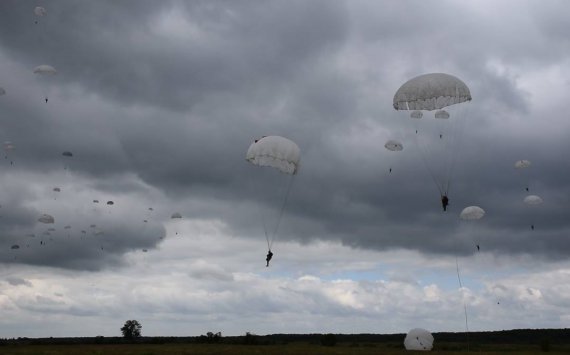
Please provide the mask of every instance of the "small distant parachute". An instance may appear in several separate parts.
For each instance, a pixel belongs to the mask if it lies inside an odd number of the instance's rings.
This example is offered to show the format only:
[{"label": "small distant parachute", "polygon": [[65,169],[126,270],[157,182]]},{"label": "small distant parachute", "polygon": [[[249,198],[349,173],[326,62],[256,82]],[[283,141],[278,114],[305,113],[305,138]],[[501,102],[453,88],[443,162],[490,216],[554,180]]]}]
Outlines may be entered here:
[{"label": "small distant parachute", "polygon": [[62,156],[70,157],[74,157],[73,156],[72,152],[68,151],[64,151],[62,154]]},{"label": "small distant parachute", "polygon": [[176,212],[177,213],[173,213],[171,216],[171,219],[177,219],[182,218],[182,215],[180,213]]},{"label": "small distant parachute", "polygon": [[43,214],[39,219],[38,217],[38,221],[42,223],[48,224],[52,224],[56,221],[54,221],[54,217],[48,214]]},{"label": "small distant parachute", "polygon": [[71,226],[69,225],[67,225],[63,228],[66,229],[71,229]]},{"label": "small distant parachute", "polygon": [[104,233],[104,232],[100,230],[98,232],[97,230],[94,234],[97,236],[105,234]]},{"label": "small distant parachute", "polygon": [[91,224],[90,227],[91,228],[96,228],[96,225],[95,224]]},{"label": "small distant parachute", "polygon": [[42,17],[46,15],[47,14],[47,10],[44,7],[38,6],[34,8],[34,14],[39,17]]},{"label": "small distant parachute", "polygon": [[18,249],[21,247],[17,244],[15,244],[11,246],[12,251],[13,250]]},{"label": "small distant parachute", "polygon": [[531,166],[531,162],[528,160],[519,160],[515,162],[514,166],[516,169],[520,169],[527,168]]},{"label": "small distant parachute", "polygon": [[43,64],[38,66],[33,69],[33,73],[40,75],[53,75],[57,74],[57,70],[53,67],[52,66]]},{"label": "small distant parachute", "polygon": [[153,208],[151,207],[148,208],[149,211],[153,211]]},{"label": "small distant parachute", "polygon": [[57,230],[54,228],[48,228],[48,231],[53,232]]},{"label": "small distant parachute", "polygon": [[149,221],[145,219],[145,220],[142,221],[145,223],[147,223]]},{"label": "small distant parachute", "polygon": [[114,202],[112,201],[107,201],[107,203],[105,204],[110,205],[114,205]]},{"label": "small distant parachute", "polygon": [[61,192],[61,189],[58,187],[56,187],[52,189],[54,190],[52,191],[57,192]]},{"label": "small distant parachute", "polygon": [[99,203],[99,200],[95,199],[94,198],[93,203]]},{"label": "small distant parachute", "polygon": [[443,110],[439,110],[435,112],[434,117],[437,119],[447,119],[451,116],[450,115],[447,111]]},{"label": "small distant parachute", "polygon": [[28,234],[25,236],[32,238],[36,237],[35,236],[35,234],[31,233],[33,234]]},{"label": "small distant parachute", "polygon": [[5,89],[1,87],[0,88],[0,96],[7,94],[6,93]]},{"label": "small distant parachute", "polygon": [[81,230],[82,235],[83,234],[84,234],[88,233],[84,230]]},{"label": "small distant parachute", "polygon": [[146,249],[142,249],[142,251],[146,253],[147,252],[149,251]]},{"label": "small distant parachute", "polygon": [[404,345],[406,350],[427,351],[432,350],[433,346],[434,339],[431,333],[424,329],[416,328],[409,331],[404,340]]},{"label": "small distant parachute", "polygon": [[416,119],[420,119],[424,116],[423,115],[422,111],[417,110],[410,112],[410,117]]},{"label": "small distant parachute", "polygon": [[540,197],[536,195],[528,195],[523,200],[525,204],[530,205],[539,205],[543,203],[543,199]]},{"label": "small distant parachute", "polygon": [[255,165],[262,167],[272,167],[286,174],[295,174],[298,172],[300,159],[300,150],[296,143],[286,138],[278,136],[265,136],[251,144],[246,154],[246,160]]},{"label": "small distant parachute", "polygon": [[404,147],[403,147],[402,143],[399,142],[394,140],[389,140],[384,145],[387,150],[392,151],[402,151]]},{"label": "small distant parachute", "polygon": [[465,208],[464,208],[460,214],[460,218],[463,220],[478,220],[482,218],[485,214],[485,211],[481,208],[477,206],[470,206]]}]

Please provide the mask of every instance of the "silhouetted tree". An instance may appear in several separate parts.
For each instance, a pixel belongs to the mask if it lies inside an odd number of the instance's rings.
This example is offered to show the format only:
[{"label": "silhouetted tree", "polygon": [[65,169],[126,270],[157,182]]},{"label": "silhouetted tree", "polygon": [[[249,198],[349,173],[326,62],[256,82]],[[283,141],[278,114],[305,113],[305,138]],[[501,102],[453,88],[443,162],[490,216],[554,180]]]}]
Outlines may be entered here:
[{"label": "silhouetted tree", "polygon": [[124,338],[132,340],[141,336],[141,332],[142,326],[137,320],[127,320],[122,328],[120,329],[122,333]]}]

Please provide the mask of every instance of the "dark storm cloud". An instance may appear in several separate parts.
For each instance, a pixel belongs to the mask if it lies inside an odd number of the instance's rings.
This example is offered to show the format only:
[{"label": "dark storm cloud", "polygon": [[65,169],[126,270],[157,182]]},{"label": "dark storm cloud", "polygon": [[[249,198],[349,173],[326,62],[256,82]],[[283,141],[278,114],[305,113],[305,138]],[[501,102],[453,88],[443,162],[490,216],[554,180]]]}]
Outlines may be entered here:
[{"label": "dark storm cloud", "polygon": [[[280,230],[280,238],[308,242],[315,239],[338,240],[353,247],[378,249],[407,248],[429,253],[472,253],[477,240],[496,253],[531,253],[559,257],[569,250],[565,209],[568,203],[567,167],[559,163],[554,152],[569,151],[567,143],[552,142],[527,150],[529,137],[515,125],[505,132],[503,122],[534,118],[533,98],[513,67],[538,70],[544,65],[560,65],[568,57],[567,42],[560,34],[568,27],[555,6],[545,6],[530,14],[513,8],[510,21],[476,6],[462,7],[456,1],[439,4],[318,1],[204,1],[192,2],[120,1],[56,1],[45,4],[49,14],[34,26],[33,1],[4,1],[0,3],[0,54],[29,71],[44,62],[60,70],[49,86],[51,101],[45,105],[38,91],[25,97],[35,103],[31,105],[16,95],[3,97],[2,133],[18,144],[14,156],[16,168],[40,174],[68,166],[71,173],[89,180],[89,188],[125,197],[147,193],[138,179],[161,192],[189,218],[219,218],[226,222],[233,234],[259,238],[261,225],[255,204],[277,212],[279,204],[265,199],[277,189],[273,179],[251,180],[258,171],[243,160],[249,144],[261,135],[276,134],[292,138],[303,150],[302,169],[295,181]],[[411,138],[409,127],[392,107],[392,94],[405,81],[424,72],[450,72],[469,84],[473,97],[466,120],[451,195],[451,211],[442,214],[438,194]],[[109,242],[110,255],[69,244],[76,251],[71,258],[55,248],[39,255],[22,252],[18,262],[95,269],[106,263],[118,264],[122,253],[155,244],[146,237],[140,241],[138,228],[122,225],[120,241]],[[548,203],[534,211],[521,203],[524,193],[511,164],[524,157],[543,164],[531,181]],[[382,144],[395,134],[405,138],[405,153],[395,163],[394,174],[387,174],[387,156]],[[487,210],[487,216],[469,231],[457,217],[462,208],[476,203]],[[30,223],[35,212],[18,212],[5,221],[4,230],[11,233],[10,223]],[[65,149],[75,152],[69,163],[60,156]],[[529,231],[527,221],[536,216],[536,231]],[[37,84],[27,77],[24,90],[31,90]],[[9,78],[16,83],[19,73],[10,73]]]}]

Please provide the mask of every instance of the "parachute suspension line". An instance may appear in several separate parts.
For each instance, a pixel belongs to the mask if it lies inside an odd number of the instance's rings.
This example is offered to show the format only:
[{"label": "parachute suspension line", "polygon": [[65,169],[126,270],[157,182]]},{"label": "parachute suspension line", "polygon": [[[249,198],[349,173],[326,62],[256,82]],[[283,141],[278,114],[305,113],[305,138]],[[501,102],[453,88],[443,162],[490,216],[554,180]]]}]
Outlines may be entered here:
[{"label": "parachute suspension line", "polygon": [[438,180],[432,168],[429,164],[427,160],[426,153],[427,155],[427,148],[424,147],[417,136],[418,135],[414,135],[416,144],[418,148],[420,151],[420,157],[423,164],[425,165],[426,169],[429,173],[433,181],[437,187],[440,194],[442,197],[444,194],[444,188],[443,190],[444,184],[439,181]]},{"label": "parachute suspension line", "polygon": [[295,175],[291,175],[287,186],[285,194],[279,213],[275,227],[270,240],[268,238],[268,248],[270,251],[272,247],[275,240],[280,223],[282,218],[287,201],[291,190]]},{"label": "parachute suspension line", "polygon": [[[263,212],[262,206],[259,202],[257,205],[258,212],[260,217],[261,217],[264,233],[265,238],[268,246],[268,250],[270,250],[270,241],[266,220],[265,215]],[[253,176],[253,175],[250,174],[249,181],[250,187],[249,191],[255,191],[254,186],[255,182]]]},{"label": "parachute suspension line", "polygon": [[461,292],[463,304],[465,321],[465,332],[467,344],[467,350],[469,353],[469,333],[468,320],[467,309],[464,296],[463,295],[463,289],[458,263],[458,259],[456,255],[456,267],[457,275]]}]

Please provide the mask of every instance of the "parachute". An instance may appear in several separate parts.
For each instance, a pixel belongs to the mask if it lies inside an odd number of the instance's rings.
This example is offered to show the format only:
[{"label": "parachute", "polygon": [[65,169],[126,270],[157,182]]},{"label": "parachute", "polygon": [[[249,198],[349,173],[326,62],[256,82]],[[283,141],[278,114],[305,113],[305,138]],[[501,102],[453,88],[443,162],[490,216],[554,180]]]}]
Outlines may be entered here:
[{"label": "parachute", "polygon": [[387,150],[392,151],[401,151],[403,150],[403,146],[402,143],[399,142],[394,140],[390,140],[386,142],[384,146]]},{"label": "parachute", "polygon": [[112,201],[107,201],[107,203],[105,204],[110,205],[114,205],[114,202]]},{"label": "parachute", "polygon": [[[38,75],[41,77],[48,77],[53,76],[57,74],[57,70],[53,67],[49,65],[44,64],[38,66],[33,69],[33,73]],[[47,88],[44,89],[45,102],[47,103],[48,101]]]},{"label": "parachute", "polygon": [[[293,177],[298,173],[300,165],[300,149],[296,143],[286,138],[279,136],[264,136],[251,144],[246,153],[246,160],[255,166],[260,167],[268,167],[290,176],[281,204],[278,208],[278,214],[273,230],[268,230],[267,223],[264,219],[264,230],[269,252],[276,237],[279,226],[293,181]],[[271,177],[271,181],[274,185],[277,181],[277,177]]]},{"label": "parachute", "polygon": [[39,17],[42,17],[46,15],[47,14],[47,10],[44,7],[38,6],[34,8],[34,14]]},{"label": "parachute", "polygon": [[62,156],[68,157],[72,157],[74,155],[69,151],[64,151],[62,154]]},{"label": "parachute", "polygon": [[465,208],[464,208],[460,214],[460,218],[463,220],[478,220],[482,218],[485,214],[485,211],[481,208],[477,206],[470,206]]},{"label": "parachute", "polygon": [[536,195],[529,195],[524,198],[523,202],[528,205],[539,205],[543,203],[543,199],[540,197]]},{"label": "parachute", "polygon": [[52,189],[54,190],[52,191],[56,192],[60,192],[62,190],[58,187],[56,187]]},{"label": "parachute", "polygon": [[[456,156],[458,149],[455,145],[461,142],[459,122],[462,116],[458,111],[465,105],[460,105],[472,100],[470,91],[466,84],[455,76],[443,73],[431,73],[418,76],[407,81],[397,90],[393,98],[393,107],[397,110],[412,111],[410,115],[413,119],[423,117],[422,111],[430,111],[437,110],[434,115],[438,123],[423,122],[432,130],[438,130],[439,140],[427,134],[419,134],[417,125],[415,138],[422,158],[428,171],[437,187],[442,197],[447,196],[450,188]],[[451,109],[453,105],[458,105],[458,109]],[[449,137],[445,130],[451,130]],[[449,110],[454,110],[453,116],[450,114]],[[415,124],[420,125],[417,119]]]},{"label": "parachute", "polygon": [[174,212],[171,216],[171,219],[177,219],[182,218],[181,214],[177,212],[175,214]]},{"label": "parachute", "polygon": [[13,250],[18,249],[21,247],[17,244],[15,244],[11,246],[12,251]]},{"label": "parachute", "polygon": [[7,94],[6,93],[5,89],[1,87],[0,88],[0,96]]},{"label": "parachute", "polygon": [[48,214],[43,214],[39,219],[38,217],[38,221],[45,224],[52,224],[55,222],[54,217]]},{"label": "parachute", "polygon": [[71,229],[71,226],[69,225],[67,225],[63,228],[66,229]]},{"label": "parachute", "polygon": [[99,200],[95,199],[94,198],[93,203],[99,203]]},{"label": "parachute", "polygon": [[409,331],[404,340],[404,345],[407,350],[430,351],[433,347],[434,338],[430,332],[424,329],[418,328],[414,328]]},{"label": "parachute", "polygon": [[435,112],[434,117],[437,119],[447,119],[451,116],[450,115],[447,111],[443,110],[439,110]]},{"label": "parachute", "polygon": [[265,136],[251,144],[246,155],[246,160],[251,163],[258,166],[275,168],[284,173],[293,175],[297,173],[299,167],[300,155],[300,149],[294,142],[286,138],[278,136]]},{"label": "parachute", "polygon": [[517,169],[522,169],[527,168],[531,166],[531,162],[528,160],[520,160],[515,162],[514,167]]}]

